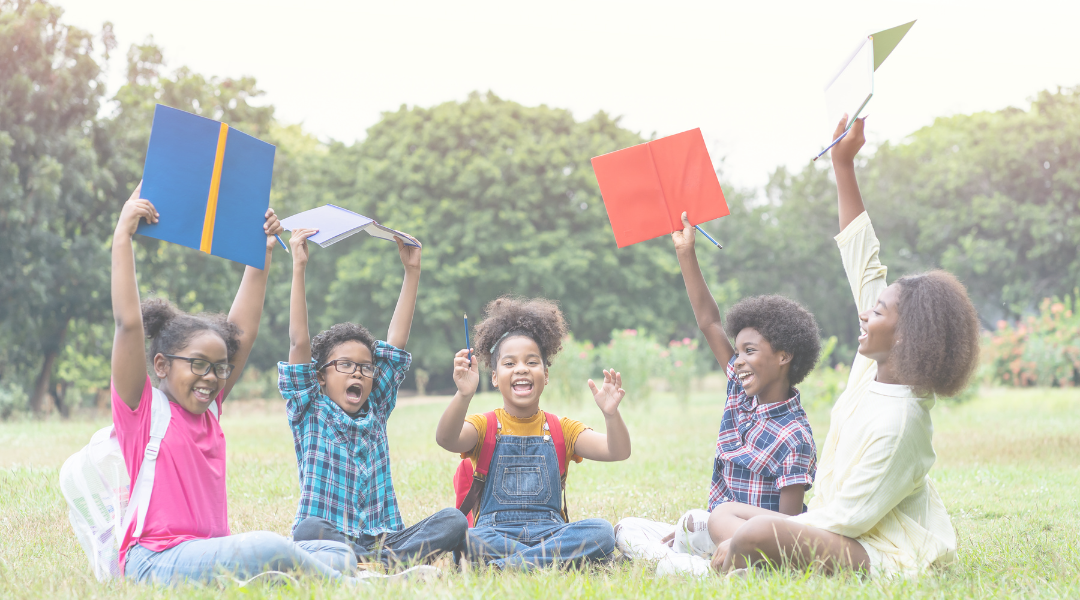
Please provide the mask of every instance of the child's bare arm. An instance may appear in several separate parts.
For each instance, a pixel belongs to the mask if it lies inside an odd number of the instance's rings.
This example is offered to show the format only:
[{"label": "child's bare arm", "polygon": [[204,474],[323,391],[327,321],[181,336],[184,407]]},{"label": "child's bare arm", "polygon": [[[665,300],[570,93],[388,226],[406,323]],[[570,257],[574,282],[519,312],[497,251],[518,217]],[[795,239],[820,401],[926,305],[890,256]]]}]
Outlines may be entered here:
[{"label": "child's bare arm", "polygon": [[631,454],[631,444],[629,432],[617,408],[626,394],[621,387],[621,374],[613,370],[604,370],[604,383],[599,389],[590,378],[588,383],[598,406],[605,416],[606,434],[601,434],[592,430],[583,431],[576,440],[574,451],[578,456],[592,460],[610,462],[626,460]]},{"label": "child's bare arm", "polygon": [[387,342],[396,348],[404,349],[410,335],[418,289],[421,267],[421,256],[422,248],[406,245],[400,238],[394,237],[398,245],[400,259],[405,269],[403,284],[395,310],[391,320],[387,337]]},{"label": "child's bare arm", "polygon": [[153,205],[147,200],[140,198],[141,181],[123,207],[115,229],[112,246],[111,289],[112,305],[116,327],[111,358],[111,375],[116,392],[128,407],[135,410],[138,406],[147,378],[145,350],[145,338],[133,251],[132,240],[141,219],[151,224],[157,222],[159,216]]},{"label": "child's bare arm", "polygon": [[779,512],[791,516],[797,515],[802,513],[805,491],[805,486],[801,484],[794,484],[782,488],[780,492]]},{"label": "child's bare arm", "polygon": [[[832,162],[837,184],[838,194],[839,222],[841,231],[865,210],[855,174],[854,159],[858,152],[865,142],[864,131],[865,117],[861,119],[856,119],[846,137],[835,145],[831,151]],[[833,140],[840,136],[843,132],[847,117],[846,113],[835,130]]]},{"label": "child's bare arm", "polygon": [[451,452],[461,453],[473,451],[478,440],[478,432],[473,425],[464,420],[479,382],[478,361],[476,357],[469,359],[469,349],[462,349],[455,354],[453,377],[458,390],[441,417],[436,430],[436,441],[439,446]]},{"label": "child's bare arm", "polygon": [[224,384],[222,398],[227,398],[232,388],[239,379],[257,337],[263,308],[273,249],[277,241],[276,235],[282,232],[283,228],[272,208],[268,208],[265,215],[264,230],[266,234],[266,254],[264,268],[260,269],[250,266],[246,267],[239,289],[229,312],[228,320],[236,325],[241,331],[238,350],[229,358],[234,367],[234,374]]},{"label": "child's bare arm", "polygon": [[684,281],[699,329],[701,330],[719,364],[726,365],[734,354],[734,350],[724,331],[720,311],[706,283],[698,262],[694,245],[695,233],[685,212],[682,214],[683,230],[674,232],[672,236]]},{"label": "child's bare arm", "polygon": [[293,265],[293,273],[290,300],[290,316],[289,329],[290,341],[289,364],[305,364],[311,362],[311,345],[306,302],[306,286],[305,281],[306,267],[309,257],[309,250],[307,239],[319,231],[312,229],[297,229],[292,231],[289,243],[292,249]]}]

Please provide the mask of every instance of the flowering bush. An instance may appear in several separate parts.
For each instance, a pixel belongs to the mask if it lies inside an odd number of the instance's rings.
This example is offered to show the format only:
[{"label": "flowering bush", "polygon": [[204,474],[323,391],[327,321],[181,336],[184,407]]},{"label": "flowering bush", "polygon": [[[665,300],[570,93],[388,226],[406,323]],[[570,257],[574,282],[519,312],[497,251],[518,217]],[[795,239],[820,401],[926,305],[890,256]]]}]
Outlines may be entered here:
[{"label": "flowering bush", "polygon": [[983,360],[989,382],[1011,386],[1046,386],[1069,387],[1080,385],[1080,313],[1076,310],[1080,295],[1079,289],[1072,298],[1066,296],[1063,300],[1048,298],[1041,301],[1039,314],[1029,316],[1015,323],[999,321],[996,331],[984,335]]},{"label": "flowering bush", "polygon": [[595,377],[597,370],[595,366],[596,360],[594,345],[590,342],[580,342],[574,339],[572,335],[568,335],[563,341],[563,349],[553,362],[549,370],[549,380],[548,389],[556,399],[576,404],[584,398],[590,396],[587,380]]},{"label": "flowering bush", "polygon": [[832,336],[822,344],[821,357],[815,369],[796,387],[800,390],[801,402],[807,410],[831,407],[846,386],[850,371],[850,365],[842,362],[832,365],[831,356],[837,345],[837,336]]},{"label": "flowering bush", "polygon": [[646,334],[643,330],[627,329],[613,332],[610,343],[598,349],[599,368],[614,368],[622,374],[623,387],[627,392],[627,401],[636,404],[647,404],[651,398],[652,390],[649,380],[655,376],[662,376],[663,370],[659,362],[662,358],[660,354],[662,348],[653,337]]},{"label": "flowering bush", "polygon": [[663,374],[669,388],[674,394],[678,402],[684,405],[688,403],[692,383],[700,375],[698,346],[698,342],[688,337],[681,340],[672,340],[667,348],[660,351],[658,365],[664,370]]}]

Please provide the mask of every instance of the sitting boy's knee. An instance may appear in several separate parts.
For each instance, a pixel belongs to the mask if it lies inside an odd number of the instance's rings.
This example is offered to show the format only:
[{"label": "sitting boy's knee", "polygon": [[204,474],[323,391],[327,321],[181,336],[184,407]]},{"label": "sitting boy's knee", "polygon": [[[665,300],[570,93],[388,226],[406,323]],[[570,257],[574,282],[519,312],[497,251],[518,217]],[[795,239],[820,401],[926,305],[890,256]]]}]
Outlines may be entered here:
[{"label": "sitting boy's knee", "polygon": [[431,518],[439,527],[456,536],[464,536],[469,527],[467,518],[459,509],[453,508],[445,508],[434,514]]},{"label": "sitting boy's knee", "polygon": [[321,540],[340,541],[340,535],[331,535],[337,531],[329,522],[324,519],[316,517],[307,517],[300,522],[293,530],[292,534],[294,541],[306,541]]},{"label": "sitting boy's knee", "polygon": [[615,536],[613,527],[609,522],[603,519],[592,518],[579,521],[573,524],[580,528],[584,536],[597,544],[607,555],[614,551],[615,543]]}]

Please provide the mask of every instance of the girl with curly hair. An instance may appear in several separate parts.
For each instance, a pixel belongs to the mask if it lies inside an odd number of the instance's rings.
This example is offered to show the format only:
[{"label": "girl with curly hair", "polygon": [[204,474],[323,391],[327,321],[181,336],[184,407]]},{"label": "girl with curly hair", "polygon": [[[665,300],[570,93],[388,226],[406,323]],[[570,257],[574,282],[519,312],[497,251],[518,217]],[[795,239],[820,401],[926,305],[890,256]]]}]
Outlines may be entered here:
[{"label": "girl with curly hair", "polygon": [[[247,267],[229,315],[188,315],[160,298],[140,303],[132,241],[140,220],[156,224],[160,217],[150,200],[140,198],[141,183],[122,208],[112,243],[111,293],[116,328],[111,360],[113,425],[131,481],[136,482],[145,458],[155,461],[151,492],[147,504],[133,502],[129,510],[140,509],[124,536],[119,555],[120,572],[133,581],[166,584],[182,582],[209,582],[222,573],[247,579],[267,570],[300,572],[335,578],[356,567],[356,560],[348,546],[332,542],[294,543],[272,532],[250,532],[231,536],[227,512],[225,439],[218,420],[224,402],[244,367],[258,332],[275,235],[283,230],[272,209],[266,212],[266,268]],[[164,410],[168,422],[164,435],[155,439],[158,451],[147,450]],[[159,385],[153,388],[148,371],[148,362]],[[149,353],[143,345],[150,338]]]},{"label": "girl with curly hair", "polygon": [[[500,568],[532,568],[554,564],[571,565],[608,558],[615,550],[612,525],[602,518],[568,522],[564,500],[564,474],[571,460],[622,461],[631,455],[629,434],[618,409],[625,395],[620,372],[604,370],[604,382],[599,386],[591,380],[587,382],[605,419],[606,435],[593,431],[577,420],[549,418],[540,408],[540,399],[548,380],[548,368],[561,348],[568,327],[556,303],[546,300],[503,297],[488,303],[484,320],[477,327],[477,351],[462,349],[455,355],[453,376],[458,391],[442,415],[436,433],[436,442],[445,449],[472,459],[474,469],[481,456],[489,426],[497,429],[497,440],[490,455],[490,472],[480,494],[475,528],[469,529],[465,552],[471,560]],[[479,382],[479,361],[489,364],[491,383],[503,396],[503,406],[492,413],[466,415]],[[560,436],[563,440],[562,453],[554,445]]]},{"label": "girl with curly hair", "polygon": [[[764,512],[752,514],[716,552],[712,565],[723,573],[764,562],[803,568],[818,564],[828,572],[854,570],[875,576],[914,575],[955,560],[956,536],[944,505],[927,474],[935,462],[930,411],[937,397],[954,395],[963,389],[978,364],[979,328],[976,312],[962,284],[951,274],[938,270],[904,277],[887,286],[885,266],[878,261],[879,243],[864,207],[855,174],[854,159],[865,140],[861,118],[831,152],[838,189],[840,232],[836,239],[859,314],[860,328],[859,344],[846,389],[832,408],[830,426],[821,454],[814,496],[807,512],[790,518]],[[845,117],[835,130],[834,139],[844,131]]]}]

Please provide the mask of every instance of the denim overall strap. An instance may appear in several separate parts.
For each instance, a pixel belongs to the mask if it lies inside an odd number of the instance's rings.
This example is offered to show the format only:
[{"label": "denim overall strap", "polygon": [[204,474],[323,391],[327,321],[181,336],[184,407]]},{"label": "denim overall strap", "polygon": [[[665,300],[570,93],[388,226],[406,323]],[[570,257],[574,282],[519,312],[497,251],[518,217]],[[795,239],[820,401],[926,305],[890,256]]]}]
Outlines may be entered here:
[{"label": "denim overall strap", "polygon": [[476,523],[476,527],[540,521],[563,522],[561,500],[561,481],[557,453],[550,436],[521,436],[501,435],[496,445],[480,505],[480,514]]}]

